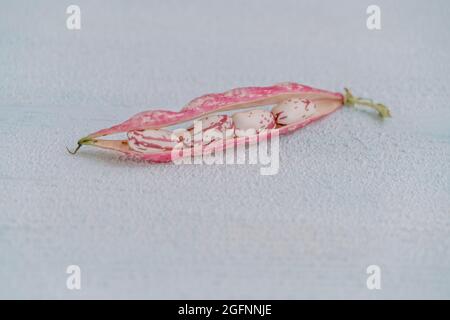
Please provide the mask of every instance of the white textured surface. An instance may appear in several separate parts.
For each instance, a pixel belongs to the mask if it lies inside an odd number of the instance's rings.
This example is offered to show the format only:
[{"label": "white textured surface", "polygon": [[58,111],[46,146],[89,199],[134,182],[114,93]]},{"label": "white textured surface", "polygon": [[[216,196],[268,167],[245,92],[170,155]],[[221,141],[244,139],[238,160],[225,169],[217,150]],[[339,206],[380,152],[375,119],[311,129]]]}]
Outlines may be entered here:
[{"label": "white textured surface", "polygon": [[[0,256],[0,298],[450,298],[450,121],[449,100],[450,1],[376,1],[382,8],[382,31],[372,32],[365,27],[367,1],[261,1],[74,1],[82,9],[82,31],[72,32],[65,28],[65,8],[73,1],[0,1],[0,8]],[[250,85],[265,85],[289,80],[337,91],[348,85],[357,95],[370,96],[391,106],[394,118],[383,123],[366,112],[346,109],[281,140],[281,165],[279,175],[262,177],[257,166],[192,166],[148,165],[123,160],[113,153],[84,148],[73,158],[64,149],[85,134],[116,123],[142,110],[160,107],[176,110],[197,95]],[[82,291],[75,292],[65,289],[65,267],[77,263],[82,269]],[[367,291],[365,268],[372,263],[382,267],[382,291]]]}]

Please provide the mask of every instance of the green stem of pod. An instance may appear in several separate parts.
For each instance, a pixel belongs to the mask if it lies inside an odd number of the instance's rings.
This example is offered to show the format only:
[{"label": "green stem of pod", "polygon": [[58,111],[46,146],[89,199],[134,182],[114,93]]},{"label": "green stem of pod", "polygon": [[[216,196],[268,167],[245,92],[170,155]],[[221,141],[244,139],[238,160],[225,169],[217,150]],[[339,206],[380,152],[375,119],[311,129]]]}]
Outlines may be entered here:
[{"label": "green stem of pod", "polygon": [[361,105],[369,107],[377,111],[380,117],[383,119],[391,117],[391,115],[390,111],[388,107],[382,104],[373,102],[373,100],[371,99],[367,99],[353,96],[353,95],[348,88],[344,88],[345,92],[344,99],[344,105],[350,106],[351,107],[355,107],[355,105]]}]

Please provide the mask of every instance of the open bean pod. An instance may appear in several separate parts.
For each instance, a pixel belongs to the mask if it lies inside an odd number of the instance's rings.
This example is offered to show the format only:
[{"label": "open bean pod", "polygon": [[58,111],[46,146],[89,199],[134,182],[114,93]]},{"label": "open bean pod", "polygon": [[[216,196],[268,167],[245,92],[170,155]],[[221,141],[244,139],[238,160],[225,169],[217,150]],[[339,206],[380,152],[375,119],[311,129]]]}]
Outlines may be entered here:
[{"label": "open bean pod", "polygon": [[[105,149],[117,151],[132,157],[155,162],[172,162],[173,150],[181,146],[185,149],[194,148],[199,146],[206,151],[211,148],[216,148],[218,144],[223,148],[227,148],[246,143],[254,143],[270,138],[270,131],[277,128],[278,134],[283,135],[299,129],[330,114],[346,104],[352,106],[359,104],[367,106],[377,110],[381,118],[390,117],[390,112],[384,105],[375,103],[370,100],[355,97],[346,89],[345,94],[326,91],[295,83],[282,83],[267,87],[253,87],[239,88],[217,94],[208,94],[194,99],[178,112],[162,110],[147,111],[139,113],[127,120],[117,125],[92,133],[78,141],[78,147],[73,154],[83,145],[89,145]],[[109,140],[102,137],[122,132],[127,134],[127,139],[121,140]],[[186,129],[170,130],[171,126],[177,125],[187,123]],[[274,105],[271,111],[257,108]],[[200,123],[200,129],[196,130],[194,123]],[[199,133],[202,139],[195,139]],[[231,116],[224,114],[234,112]]]}]

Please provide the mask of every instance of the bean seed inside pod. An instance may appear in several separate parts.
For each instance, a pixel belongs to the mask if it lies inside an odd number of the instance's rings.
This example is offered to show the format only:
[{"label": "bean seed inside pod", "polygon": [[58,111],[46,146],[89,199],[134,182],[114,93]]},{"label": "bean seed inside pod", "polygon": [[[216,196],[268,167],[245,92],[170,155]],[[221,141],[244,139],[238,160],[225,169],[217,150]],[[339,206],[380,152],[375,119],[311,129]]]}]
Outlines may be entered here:
[{"label": "bean seed inside pod", "polygon": [[173,136],[173,132],[168,130],[160,129],[149,129],[145,130],[137,130],[131,131],[127,133],[128,140],[128,144],[131,149],[138,152],[147,153],[160,152],[163,150],[170,150],[179,143],[180,139]]},{"label": "bean seed inside pod", "polygon": [[214,141],[230,138],[234,137],[234,133],[235,127],[232,118],[226,115],[213,115],[211,116],[207,116],[201,119],[196,121],[188,130],[192,132],[192,134],[196,134],[195,127],[196,124],[201,124],[202,133],[202,137],[193,137],[194,142],[201,142],[204,146]]},{"label": "bean seed inside pod", "polygon": [[249,111],[236,113],[232,116],[233,121],[235,125],[235,132],[237,136],[249,136],[257,134],[266,129],[271,129],[276,127],[275,119],[271,112],[263,110],[253,110]]},{"label": "bean seed inside pod", "polygon": [[316,111],[316,105],[312,101],[305,99],[294,98],[290,98],[281,102],[272,109],[272,113],[275,117],[277,124],[282,125],[287,125],[307,119],[311,117]]}]

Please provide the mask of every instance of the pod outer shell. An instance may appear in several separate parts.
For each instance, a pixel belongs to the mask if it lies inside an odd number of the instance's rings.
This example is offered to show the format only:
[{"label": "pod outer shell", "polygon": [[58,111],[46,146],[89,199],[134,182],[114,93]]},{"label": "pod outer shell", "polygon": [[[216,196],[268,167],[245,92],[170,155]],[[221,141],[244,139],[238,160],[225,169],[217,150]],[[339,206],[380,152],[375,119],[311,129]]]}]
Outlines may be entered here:
[{"label": "pod outer shell", "polygon": [[266,87],[249,87],[232,89],[223,93],[213,94],[209,94],[196,98],[190,102],[178,112],[163,110],[144,111],[133,116],[129,119],[115,126],[92,133],[88,137],[93,138],[123,132],[127,132],[133,130],[139,130],[164,127],[184,122],[198,118],[210,113],[264,105],[268,104],[277,103],[292,96],[297,96],[313,100],[321,99],[340,100],[343,104],[344,98],[342,94],[327,91],[295,83],[289,82]]},{"label": "pod outer shell", "polygon": [[[129,119],[115,126],[97,131],[85,137],[94,140],[89,145],[121,152],[131,157],[154,162],[172,162],[172,155],[170,151],[165,151],[158,153],[148,153],[144,154],[131,150],[125,141],[96,139],[99,137],[117,133],[135,130],[157,129],[189,121],[220,111],[229,111],[266,105],[275,104],[291,97],[312,100],[318,108],[318,113],[304,121],[288,125],[277,129],[277,134],[282,135],[295,131],[339,109],[344,103],[344,98],[342,94],[314,88],[296,83],[289,82],[266,87],[249,87],[233,89],[222,93],[205,95],[195,99],[190,102],[178,112],[162,110],[144,111],[133,116]],[[216,142],[228,149],[231,146],[265,140],[270,138],[270,133],[264,132],[257,135],[256,141],[253,137],[239,137]],[[206,148],[217,148],[217,143],[212,143]]]}]

